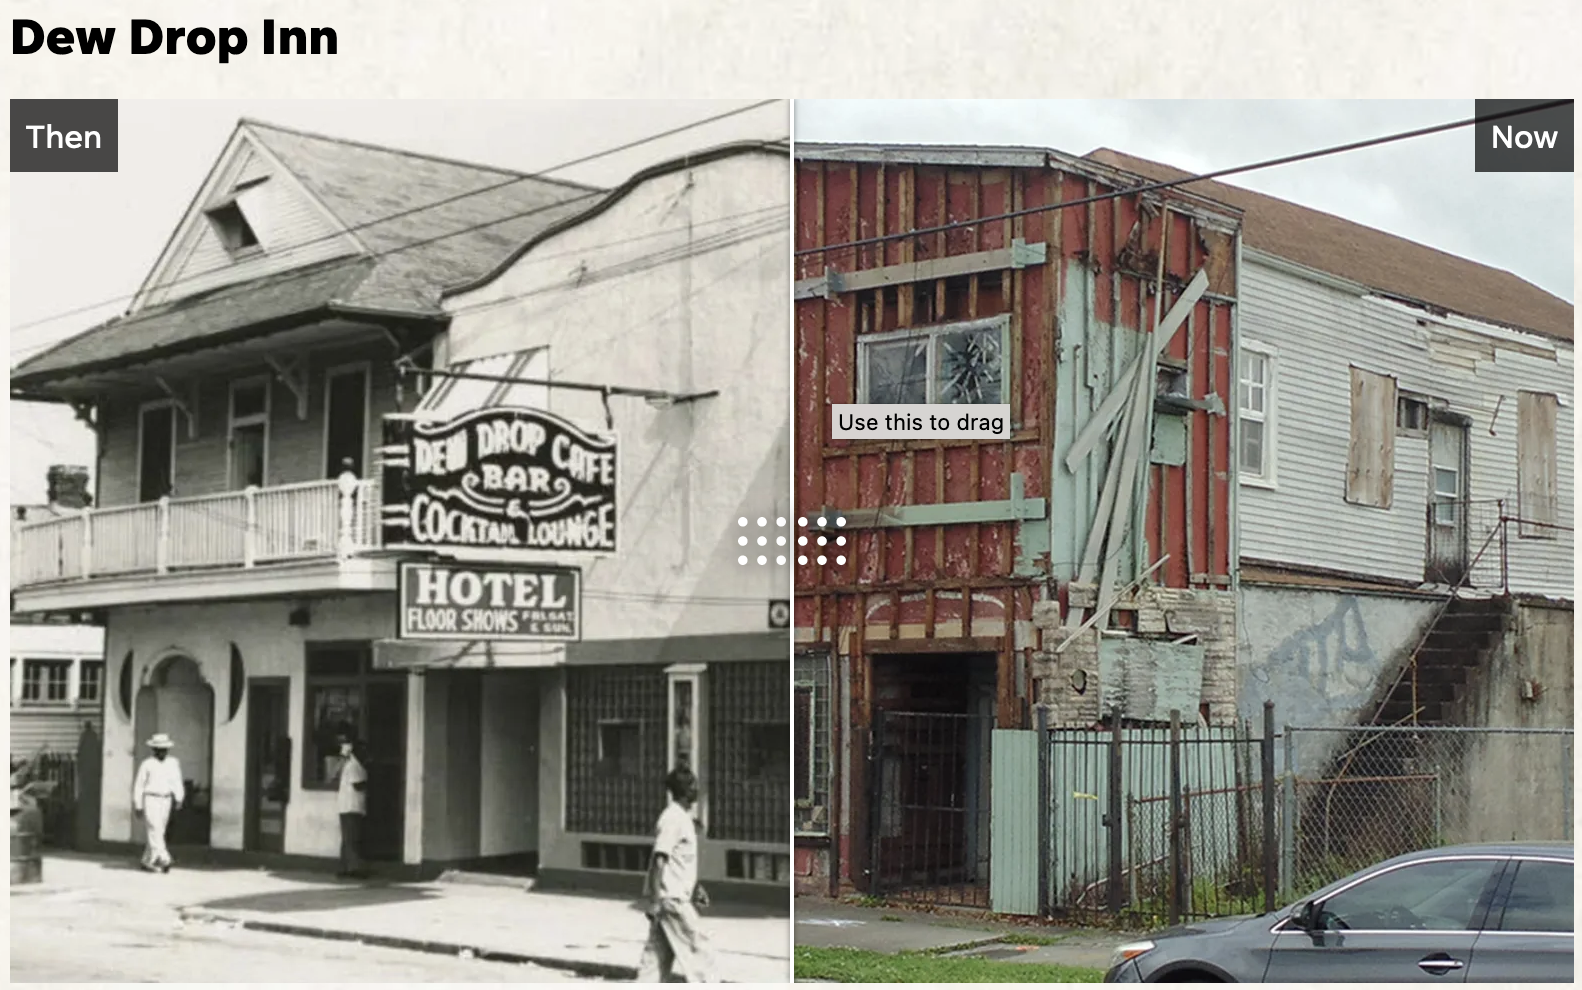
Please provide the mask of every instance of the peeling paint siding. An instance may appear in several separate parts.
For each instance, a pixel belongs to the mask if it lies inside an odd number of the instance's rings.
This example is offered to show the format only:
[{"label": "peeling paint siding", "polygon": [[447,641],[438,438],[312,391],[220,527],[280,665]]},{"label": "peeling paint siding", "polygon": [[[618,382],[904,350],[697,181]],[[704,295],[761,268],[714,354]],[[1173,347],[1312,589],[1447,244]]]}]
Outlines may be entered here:
[{"label": "peeling paint siding", "polygon": [[[1395,444],[1393,503],[1389,510],[1348,504],[1344,499],[1349,438],[1349,367],[1352,363],[1398,378],[1400,390],[1448,400],[1448,411],[1471,417],[1469,495],[1475,501],[1506,499],[1514,506],[1517,490],[1517,392],[1521,389],[1554,391],[1567,403],[1558,410],[1556,445],[1560,486],[1559,523],[1570,527],[1574,518],[1574,350],[1556,341],[1554,361],[1496,346],[1471,359],[1477,349],[1457,348],[1455,362],[1434,356],[1440,349],[1408,309],[1355,296],[1251,261],[1246,266],[1241,316],[1243,338],[1277,349],[1274,393],[1277,488],[1242,485],[1239,495],[1241,550],[1243,557],[1414,582],[1423,581],[1429,484],[1427,439],[1398,435]],[[1568,597],[1573,595],[1574,536],[1563,532],[1554,540],[1517,539],[1512,526],[1509,550],[1511,591]],[[1476,554],[1498,511],[1492,503],[1472,506],[1469,555]],[[1500,578],[1497,537],[1472,577],[1475,586],[1496,587]],[[1488,430],[1498,405],[1495,437]]]}]

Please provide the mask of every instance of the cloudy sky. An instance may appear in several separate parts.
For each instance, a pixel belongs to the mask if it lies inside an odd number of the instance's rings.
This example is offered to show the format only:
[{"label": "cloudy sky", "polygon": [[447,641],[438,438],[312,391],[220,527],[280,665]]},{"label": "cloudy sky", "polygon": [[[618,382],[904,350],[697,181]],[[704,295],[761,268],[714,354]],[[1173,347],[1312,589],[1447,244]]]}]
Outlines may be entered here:
[{"label": "cloudy sky", "polygon": [[[12,174],[10,226],[13,246],[11,280],[11,366],[52,343],[122,312],[163,247],[242,116],[288,127],[527,172],[541,171],[758,102],[741,101],[120,101],[118,172],[97,174]],[[93,464],[93,436],[62,408],[11,402],[9,473],[13,504],[43,501],[45,469],[52,463]],[[695,150],[745,138],[788,139],[789,105],[781,101],[709,125],[552,173],[554,177],[613,187],[643,167]]]},{"label": "cloudy sky", "polygon": [[[1197,173],[1226,168],[1473,117],[1474,101],[1145,101],[800,101],[794,104],[795,136],[799,141],[1028,145],[1082,155],[1104,146]],[[1574,301],[1573,174],[1473,172],[1473,134],[1469,128],[1229,177],[1222,181],[1319,209],[1511,272],[1568,301]]]}]

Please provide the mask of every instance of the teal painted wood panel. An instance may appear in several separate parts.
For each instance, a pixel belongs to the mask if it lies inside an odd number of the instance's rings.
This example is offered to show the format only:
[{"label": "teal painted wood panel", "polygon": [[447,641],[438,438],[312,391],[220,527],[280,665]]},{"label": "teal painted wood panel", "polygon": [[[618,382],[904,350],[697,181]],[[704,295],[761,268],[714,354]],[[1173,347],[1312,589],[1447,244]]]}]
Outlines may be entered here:
[{"label": "teal painted wood panel", "polygon": [[992,735],[990,905],[993,912],[1017,915],[1035,915],[1038,910],[1038,733],[1032,731],[995,729]]}]

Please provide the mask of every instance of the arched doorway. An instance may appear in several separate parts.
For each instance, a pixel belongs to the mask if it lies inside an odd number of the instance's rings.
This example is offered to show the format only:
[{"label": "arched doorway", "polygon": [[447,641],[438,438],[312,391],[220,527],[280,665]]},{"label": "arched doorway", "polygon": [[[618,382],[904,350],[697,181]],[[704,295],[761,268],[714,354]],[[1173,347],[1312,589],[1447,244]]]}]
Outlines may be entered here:
[{"label": "arched doorway", "polygon": [[[135,766],[149,754],[144,742],[157,732],[169,735],[174,743],[173,755],[179,760],[187,788],[187,799],[182,810],[172,816],[167,839],[174,845],[209,845],[212,810],[212,762],[215,698],[213,688],[204,680],[200,666],[191,657],[177,654],[158,661],[144,677],[136,699],[134,725],[136,731]],[[142,841],[141,825],[137,825],[137,840]]]}]

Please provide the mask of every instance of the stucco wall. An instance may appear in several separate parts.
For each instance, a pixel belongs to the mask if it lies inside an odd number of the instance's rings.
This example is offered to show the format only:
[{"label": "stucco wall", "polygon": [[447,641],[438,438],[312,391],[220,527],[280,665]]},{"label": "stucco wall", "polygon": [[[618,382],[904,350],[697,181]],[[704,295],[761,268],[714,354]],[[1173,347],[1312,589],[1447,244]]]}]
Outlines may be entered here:
[{"label": "stucco wall", "polygon": [[[768,600],[787,597],[791,547],[778,547],[776,518],[789,518],[789,283],[784,240],[788,163],[784,155],[750,152],[652,178],[596,215],[535,245],[492,283],[445,300],[453,318],[445,343],[449,364],[533,348],[547,348],[550,380],[659,389],[685,394],[718,390],[719,395],[657,409],[640,398],[613,396],[606,405],[599,393],[549,388],[547,409],[588,429],[619,434],[619,553],[602,559],[563,554],[563,562],[584,568],[584,641],[763,631]],[[749,536],[752,564],[738,564],[741,536]]]},{"label": "stucco wall", "polygon": [[1263,704],[1267,699],[1275,701],[1277,724],[1328,726],[1352,725],[1376,694],[1385,670],[1393,671],[1423,634],[1439,602],[1433,599],[1365,593],[1350,593],[1308,588],[1280,588],[1242,584],[1240,591],[1239,716],[1261,726]]},{"label": "stucco wall", "polygon": [[105,709],[103,798],[99,834],[106,841],[132,841],[131,786],[136,763],[142,756],[143,726],[135,727],[117,697],[120,672],[130,651],[135,689],[151,666],[176,653],[193,658],[214,694],[212,846],[241,850],[244,837],[246,734],[246,704],[230,714],[231,645],[235,643],[243,658],[246,676],[275,676],[291,678],[289,727],[292,738],[292,791],[285,826],[285,853],[329,857],[339,854],[339,826],[333,791],[305,791],[300,788],[305,719],[303,672],[304,643],[313,640],[367,640],[394,635],[393,595],[371,595],[313,601],[309,627],[292,626],[287,619],[296,602],[288,600],[116,609],[109,613],[106,645],[108,702]]}]

